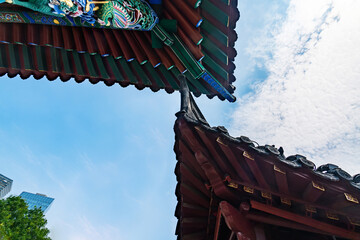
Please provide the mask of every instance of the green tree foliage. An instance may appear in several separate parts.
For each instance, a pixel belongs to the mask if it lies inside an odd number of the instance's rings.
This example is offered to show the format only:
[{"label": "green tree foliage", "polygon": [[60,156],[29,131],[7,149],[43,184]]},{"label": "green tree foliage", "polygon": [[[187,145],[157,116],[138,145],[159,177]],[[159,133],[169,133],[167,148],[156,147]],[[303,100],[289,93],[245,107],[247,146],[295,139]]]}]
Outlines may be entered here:
[{"label": "green tree foliage", "polygon": [[16,196],[12,196],[5,199],[0,200],[0,240],[52,240],[48,237],[49,231],[45,226],[47,222],[42,211],[37,208],[33,210],[29,210],[26,203],[22,198]]}]

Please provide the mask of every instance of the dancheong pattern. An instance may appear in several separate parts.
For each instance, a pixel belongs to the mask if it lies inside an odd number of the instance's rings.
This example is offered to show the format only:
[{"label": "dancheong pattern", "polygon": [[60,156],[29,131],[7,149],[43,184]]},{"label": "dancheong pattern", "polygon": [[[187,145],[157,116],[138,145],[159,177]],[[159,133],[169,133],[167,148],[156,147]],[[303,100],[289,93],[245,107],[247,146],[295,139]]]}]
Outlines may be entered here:
[{"label": "dancheong pattern", "polygon": [[[32,10],[36,12],[14,12],[8,11],[4,12],[0,12],[0,22],[22,22],[48,24],[55,24],[77,26],[101,27],[108,28],[117,28],[148,31],[152,29],[158,21],[156,14],[145,0],[125,0],[105,1],[101,0],[97,1],[81,0],[30,0],[26,1],[18,0],[6,0],[7,3],[18,5]],[[1,4],[5,0],[0,0]]]}]

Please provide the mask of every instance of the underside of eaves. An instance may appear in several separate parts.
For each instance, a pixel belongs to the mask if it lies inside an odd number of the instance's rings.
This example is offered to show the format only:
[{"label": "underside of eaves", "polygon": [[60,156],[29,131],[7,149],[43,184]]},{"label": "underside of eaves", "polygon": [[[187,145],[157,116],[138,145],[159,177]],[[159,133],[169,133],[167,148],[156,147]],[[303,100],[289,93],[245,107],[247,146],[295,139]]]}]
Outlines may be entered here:
[{"label": "underside of eaves", "polygon": [[179,90],[178,74],[184,73],[187,77],[190,90],[195,96],[206,95],[211,98],[217,96],[223,100],[227,98],[231,101],[236,101],[232,94],[235,88],[232,84],[235,80],[234,73],[234,60],[236,53],[234,46],[237,36],[235,32],[235,26],[239,16],[236,0],[219,1],[215,0],[203,0],[197,8],[192,0],[182,1],[163,0],[162,4],[159,25],[165,20],[176,20],[176,35],[191,55],[195,59],[210,73],[231,97],[227,97],[202,78],[196,79],[185,66],[175,53],[166,45],[160,48],[154,48],[151,31],[140,31],[70,26],[65,26],[64,18],[51,16],[50,20],[45,24],[18,22],[12,21],[5,17],[7,13],[15,14],[24,12],[29,13],[29,9],[5,3],[0,4],[0,75],[8,74],[9,78],[18,75],[25,80],[31,76],[37,79],[45,77],[50,80],[60,78],[63,82],[73,79],[78,83],[88,80],[92,83],[104,82],[108,86],[118,84],[124,87],[133,85],[140,90],[147,87],[155,92],[162,89],[169,93]]},{"label": "underside of eaves", "polygon": [[181,111],[177,113],[177,119],[174,126],[175,134],[175,150],[177,161],[175,172],[178,183],[176,189],[176,195],[178,200],[175,215],[178,219],[176,234],[180,239],[253,239],[250,232],[249,238],[238,238],[242,233],[235,227],[237,223],[240,229],[245,223],[256,226],[262,226],[263,238],[255,238],[268,240],[297,239],[322,239],[326,240],[339,239],[360,239],[360,174],[352,176],[334,164],[326,164],[316,168],[314,163],[299,155],[285,156],[282,148],[276,148],[272,145],[259,146],[247,137],[232,137],[224,127],[211,127],[207,122],[188,91],[183,83],[181,103]]}]

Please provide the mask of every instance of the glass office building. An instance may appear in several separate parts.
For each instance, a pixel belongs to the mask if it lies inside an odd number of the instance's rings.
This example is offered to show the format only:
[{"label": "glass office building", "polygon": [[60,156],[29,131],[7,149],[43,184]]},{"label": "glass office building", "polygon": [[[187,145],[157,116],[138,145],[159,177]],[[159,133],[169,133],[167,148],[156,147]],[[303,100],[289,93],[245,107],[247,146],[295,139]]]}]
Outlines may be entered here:
[{"label": "glass office building", "polygon": [[37,193],[35,194],[27,192],[22,192],[20,195],[21,199],[22,197],[28,205],[29,209],[34,209],[35,207],[40,208],[44,213],[45,214],[51,205],[54,200],[54,198],[47,197],[46,195]]},{"label": "glass office building", "polygon": [[0,198],[2,198],[8,193],[11,191],[12,183],[14,181],[1,174],[0,175]]}]

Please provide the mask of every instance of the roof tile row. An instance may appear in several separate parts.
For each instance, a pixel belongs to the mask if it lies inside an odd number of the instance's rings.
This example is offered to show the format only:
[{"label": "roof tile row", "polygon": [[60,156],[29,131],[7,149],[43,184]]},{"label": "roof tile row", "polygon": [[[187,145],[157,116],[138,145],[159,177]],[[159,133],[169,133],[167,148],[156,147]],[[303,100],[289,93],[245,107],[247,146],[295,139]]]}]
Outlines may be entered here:
[{"label": "roof tile row", "polygon": [[[158,49],[152,47],[152,40],[150,32],[78,27],[73,27],[54,25],[45,25],[14,23],[0,23],[0,43],[25,45],[29,47],[33,45],[40,46],[44,49],[63,49],[67,51],[67,55],[77,55],[81,58],[88,58],[87,54],[106,63],[109,56],[115,61],[123,58],[130,69],[132,65],[140,65],[139,70],[149,79],[158,77],[150,75],[153,71],[147,71],[149,64],[158,72],[157,68],[162,65],[167,71],[175,67],[181,73],[188,71],[168,46]],[[229,92],[233,92],[234,88],[231,84],[235,79],[233,74],[235,67],[233,62],[236,55],[234,44],[236,40],[235,24],[239,17],[236,0],[226,1],[203,0],[198,8],[193,7],[194,1],[177,1],[163,0],[163,16],[168,19],[177,19],[177,33],[181,40],[196,59],[201,60],[203,64]],[[211,97],[218,93],[202,80],[195,80],[190,78],[196,95],[205,94]],[[60,74],[50,68],[40,69],[46,72],[45,76],[61,75],[63,81],[70,77],[74,77],[78,80],[84,78],[88,78],[94,82],[94,75],[79,75],[76,71],[69,74],[62,69]],[[171,89],[172,86],[157,86],[155,83],[152,89],[165,88],[169,93],[176,89]],[[123,74],[125,81],[135,85],[131,79],[137,77]],[[106,77],[98,75],[95,79],[109,83]],[[112,68],[104,68],[110,70],[106,75],[116,75]],[[28,60],[20,52],[19,57],[20,61]],[[35,77],[42,74],[36,73],[39,69],[33,69]],[[10,68],[6,70],[11,74],[15,70]],[[3,3],[4,8],[9,7],[7,3]],[[9,10],[13,11],[15,6],[11,6]],[[61,65],[67,65],[63,62],[60,58]],[[48,54],[42,57],[48,59]],[[45,50],[54,52],[59,50]],[[9,56],[1,56],[5,59]],[[152,84],[158,81],[151,81]],[[25,71],[30,69],[20,69]],[[159,81],[164,81],[160,77]],[[142,88],[141,83],[138,88]],[[114,82],[113,78],[110,82]]]}]

